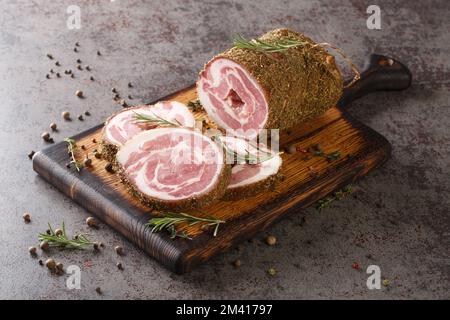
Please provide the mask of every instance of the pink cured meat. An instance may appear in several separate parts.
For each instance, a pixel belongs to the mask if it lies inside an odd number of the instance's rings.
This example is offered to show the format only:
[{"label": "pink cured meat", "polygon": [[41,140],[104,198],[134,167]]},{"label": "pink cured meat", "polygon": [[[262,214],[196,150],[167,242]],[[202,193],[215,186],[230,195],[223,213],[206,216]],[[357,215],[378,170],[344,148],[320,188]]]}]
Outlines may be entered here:
[{"label": "pink cured meat", "polygon": [[257,156],[261,159],[271,153],[273,154],[269,157],[269,159],[255,164],[247,163],[242,161],[232,167],[230,182],[227,188],[225,199],[236,200],[242,198],[251,196],[256,194],[264,189],[269,187],[278,180],[279,176],[278,175],[282,164],[282,160],[279,154],[272,151],[260,144],[257,148],[246,140],[233,137],[222,137],[222,141],[226,144],[229,149],[232,150],[239,155],[244,155],[248,153],[252,155]]},{"label": "pink cured meat", "polygon": [[211,119],[216,122],[218,126],[231,131],[237,137],[252,139],[258,135],[261,130],[265,127],[269,114],[267,101],[263,90],[253,76],[237,63],[231,60],[224,58],[215,58],[206,65],[204,70],[200,74],[197,84],[197,89],[199,100]]},{"label": "pink cured meat", "polygon": [[224,194],[230,176],[230,166],[225,164],[223,150],[209,138],[196,131],[184,128],[169,127],[165,128],[158,128],[140,133],[131,139],[118,151],[116,158],[123,179],[144,204],[160,209],[180,210],[200,207],[210,203]]},{"label": "pink cured meat", "polygon": [[182,126],[189,127],[194,127],[195,123],[194,117],[186,105],[175,101],[162,101],[152,105],[147,105],[132,107],[115,114],[106,121],[103,133],[103,138],[104,142],[120,147],[137,134],[143,131],[155,128],[157,126],[146,123],[138,122],[135,118],[137,113],[152,117],[156,116],[172,122],[178,121]]}]

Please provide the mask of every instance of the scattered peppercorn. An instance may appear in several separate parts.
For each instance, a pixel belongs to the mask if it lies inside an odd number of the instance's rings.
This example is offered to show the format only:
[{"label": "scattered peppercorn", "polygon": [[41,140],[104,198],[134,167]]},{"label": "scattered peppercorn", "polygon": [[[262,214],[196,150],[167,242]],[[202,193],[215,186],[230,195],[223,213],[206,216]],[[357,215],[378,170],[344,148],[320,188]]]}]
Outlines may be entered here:
[{"label": "scattered peppercorn", "polygon": [[132,88],[133,86],[131,82],[129,82],[128,85],[129,88]]},{"label": "scattered peppercorn", "polygon": [[86,223],[89,227],[93,227],[95,228],[97,227],[97,223],[94,217],[88,217],[85,222],[86,222]]},{"label": "scattered peppercorn", "polygon": [[95,250],[99,250],[100,249],[99,242],[98,244],[97,242],[93,244],[94,251]]},{"label": "scattered peppercorn", "polygon": [[81,65],[79,63],[77,66],[77,69],[82,70],[83,70]]},{"label": "scattered peppercorn", "polygon": [[46,260],[45,264],[49,270],[54,271],[56,267],[56,263],[54,259],[50,258]]},{"label": "scattered peppercorn", "polygon": [[90,78],[91,81],[95,81],[94,77],[92,75]]},{"label": "scattered peppercorn", "polygon": [[114,173],[114,169],[112,163],[107,163],[105,166],[105,170],[110,173]]},{"label": "scattered peppercorn", "polygon": [[32,150],[28,155],[29,159],[31,160],[33,157],[35,153],[36,152]]},{"label": "scattered peppercorn", "polygon": [[54,232],[57,237],[62,235],[63,233],[64,232],[60,229],[55,229],[55,231]]},{"label": "scattered peppercorn", "polygon": [[37,248],[33,246],[31,247],[29,247],[28,251],[30,255],[35,256],[37,252]]},{"label": "scattered peppercorn", "polygon": [[70,76],[72,78],[74,78],[75,77],[73,73],[71,73]]},{"label": "scattered peppercorn", "polygon": [[128,95],[128,99],[132,100],[134,98],[130,95]]},{"label": "scattered peppercorn", "polygon": [[79,115],[78,118],[78,120],[83,121],[84,119],[82,115]]},{"label": "scattered peppercorn", "polygon": [[79,65],[80,64],[82,63],[81,59],[77,59],[76,61]]},{"label": "scattered peppercorn", "polygon": [[78,40],[75,44],[75,46],[79,47],[80,46]]},{"label": "scattered peppercorn", "polygon": [[98,287],[94,290],[100,295],[102,294],[102,291],[100,287]]},{"label": "scattered peppercorn", "polygon": [[89,65],[86,65],[85,68],[88,72],[89,71],[91,70]]},{"label": "scattered peppercorn", "polygon": [[42,260],[40,258],[38,261],[39,265],[43,266],[44,264]]},{"label": "scattered peppercorn", "polygon": [[265,240],[266,244],[270,246],[274,246],[276,244],[277,240],[275,236],[271,235],[267,236]]},{"label": "scattered peppercorn", "polygon": [[24,213],[23,215],[23,219],[25,223],[27,223],[31,222],[31,217],[29,213]]},{"label": "scattered peppercorn", "polygon": [[97,141],[94,137],[92,140],[93,143],[97,143]]},{"label": "scattered peppercorn", "polygon": [[352,268],[356,270],[360,270],[361,268],[359,264],[360,263],[355,262],[352,264]]},{"label": "scattered peppercorn", "polygon": [[99,152],[98,151],[94,152],[94,154],[95,158],[100,159],[102,156],[103,155]]},{"label": "scattered peppercorn", "polygon": [[48,53],[47,56],[51,61],[53,59],[53,55]]},{"label": "scattered peppercorn", "polygon": [[92,159],[86,157],[83,162],[84,166],[89,167],[92,165]]},{"label": "scattered peppercorn", "polygon": [[123,270],[123,266],[122,263],[118,262],[116,265],[119,270]]},{"label": "scattered peppercorn", "polygon": [[78,50],[75,46],[73,50],[74,52],[78,52]]},{"label": "scattered peppercorn", "polygon": [[97,55],[100,56],[101,56],[101,52],[99,51],[97,51]]},{"label": "scattered peppercorn", "polygon": [[114,98],[112,99],[117,100],[121,99],[120,98],[120,95],[119,94],[115,94]]},{"label": "scattered peppercorn", "polygon": [[241,265],[241,260],[238,259],[233,262],[233,266],[236,268],[239,268]]},{"label": "scattered peppercorn", "polygon": [[81,149],[83,150],[87,150],[86,149],[85,145],[81,145]]},{"label": "scattered peppercorn", "polygon": [[50,129],[53,131],[57,131],[57,124],[55,123],[51,123],[50,125]]},{"label": "scattered peppercorn", "polygon": [[64,266],[63,265],[61,262],[57,262],[59,263],[56,263],[56,267],[59,271],[63,271]]},{"label": "scattered peppercorn", "polygon": [[122,246],[115,246],[114,251],[115,249],[115,251],[118,255],[122,255],[124,254],[124,250]]},{"label": "scattered peppercorn", "polygon": [[86,111],[83,113],[87,116],[90,116],[92,114],[88,111]]},{"label": "scattered peppercorn", "polygon": [[114,87],[110,90],[114,93],[117,93],[116,87],[115,89]]},{"label": "scattered peppercorn", "polygon": [[50,75],[48,74],[46,74],[46,78],[49,79],[50,79]]},{"label": "scattered peppercorn", "polygon": [[123,99],[121,101],[121,106],[125,108],[126,107],[128,106],[127,102]]},{"label": "scattered peppercorn", "polygon": [[65,112],[61,112],[63,113],[61,114],[64,120],[70,120],[70,113],[67,111],[63,111]]},{"label": "scattered peppercorn", "polygon": [[277,273],[276,269],[272,267],[268,269],[267,272],[270,276],[275,276]]},{"label": "scattered peppercorn", "polygon": [[59,61],[56,61],[55,64],[56,66],[60,66],[60,65]]},{"label": "scattered peppercorn", "polygon": [[285,148],[285,152],[289,154],[295,154],[296,152],[296,148],[294,144],[292,144],[286,147]]},{"label": "scattered peppercorn", "polygon": [[80,98],[84,97],[83,96],[83,92],[81,90],[77,90],[75,93],[76,96]]},{"label": "scattered peppercorn", "polygon": [[61,77],[60,73],[56,73],[57,78],[60,78]]}]

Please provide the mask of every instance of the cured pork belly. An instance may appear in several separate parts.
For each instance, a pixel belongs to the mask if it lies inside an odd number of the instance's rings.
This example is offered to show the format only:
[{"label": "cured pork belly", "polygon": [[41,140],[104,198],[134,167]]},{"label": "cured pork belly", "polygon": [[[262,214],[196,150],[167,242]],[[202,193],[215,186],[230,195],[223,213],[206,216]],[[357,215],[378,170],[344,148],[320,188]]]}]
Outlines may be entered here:
[{"label": "cured pork belly", "polygon": [[230,173],[230,166],[225,163],[225,156],[222,148],[206,136],[196,131],[184,128],[172,127],[166,127],[141,132],[124,144],[117,153],[116,160],[122,180],[132,194],[138,197],[142,203],[155,209],[181,211],[187,209],[199,208],[208,204],[223,196],[229,181]]},{"label": "cured pork belly", "polygon": [[269,188],[273,188],[277,182],[281,179],[280,168],[281,170],[282,160],[279,154],[269,149],[265,146],[261,144],[255,146],[252,142],[234,137],[221,137],[222,142],[226,144],[227,150],[231,150],[234,155],[232,160],[237,162],[232,168],[230,182],[225,193],[224,200],[236,200],[253,196],[260,192]]},{"label": "cured pork belly", "polygon": [[165,120],[179,124],[186,127],[194,127],[195,123],[194,117],[186,105],[175,101],[163,101],[152,105],[146,105],[133,107],[125,109],[113,115],[107,120],[103,129],[102,140],[102,154],[107,160],[112,161],[118,149],[130,139],[140,132],[159,127],[156,124],[147,122],[138,121],[135,115],[140,114],[149,117],[156,118],[158,117]]},{"label": "cured pork belly", "polygon": [[264,35],[259,39],[268,43],[280,40],[300,40],[308,45],[293,48],[281,53],[270,53],[234,47],[220,54],[207,63],[200,73],[197,83],[197,89],[199,100],[211,119],[224,129],[230,131],[237,137],[252,139],[259,134],[263,128],[274,129],[286,129],[322,114],[329,108],[335,105],[342,94],[343,86],[342,76],[335,63],[334,58],[326,50],[319,46],[311,48],[316,43],[302,34],[285,29],[277,29]]}]

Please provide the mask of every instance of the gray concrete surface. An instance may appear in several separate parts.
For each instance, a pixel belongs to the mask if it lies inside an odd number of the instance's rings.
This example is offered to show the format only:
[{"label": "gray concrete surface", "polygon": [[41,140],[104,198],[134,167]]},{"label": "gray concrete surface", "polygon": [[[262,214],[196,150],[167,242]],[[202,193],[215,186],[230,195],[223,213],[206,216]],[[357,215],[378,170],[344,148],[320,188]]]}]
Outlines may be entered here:
[{"label": "gray concrete surface", "polygon": [[[394,298],[450,298],[450,217],[450,103],[449,98],[450,80],[450,21],[450,4],[446,1],[213,1],[44,1],[3,1],[0,12],[0,182],[0,299],[87,299],[100,298],[94,290],[98,285],[105,291],[101,298],[197,299],[220,298],[260,298],[264,299],[293,298]],[[120,107],[111,102],[110,88],[115,86],[123,93],[134,95],[131,104],[149,101],[191,84],[203,63],[216,53],[230,46],[229,36],[236,31],[253,37],[280,25],[303,31],[318,41],[328,41],[340,45],[361,68],[371,52],[390,54],[409,65],[414,75],[414,84],[409,91],[397,93],[378,93],[357,102],[350,108],[353,115],[386,136],[393,145],[392,159],[383,167],[357,183],[355,194],[319,212],[312,209],[293,215],[237,250],[230,250],[185,276],[171,274],[105,225],[94,234],[85,227],[84,220],[89,214],[42,180],[32,170],[28,152],[46,147],[39,135],[55,120],[61,127],[54,137],[57,141],[97,124]],[[84,252],[56,252],[52,255],[67,265],[76,264],[82,268],[82,286],[80,290],[70,290],[65,287],[66,276],[52,276],[27,254],[27,247],[37,243],[37,233],[46,229],[47,221],[56,224],[64,220],[70,231],[88,231],[108,246],[100,253]],[[365,269],[370,263],[380,266],[383,278],[390,279],[391,285],[378,290],[367,290]],[[379,4],[382,14],[382,30],[367,30],[366,25],[366,7],[373,3]],[[72,4],[81,6],[81,30],[68,30],[66,7]],[[77,56],[91,66],[95,82],[88,81],[89,73],[75,71],[76,79],[70,79],[62,73],[67,68],[75,69]],[[62,79],[45,80],[45,75],[53,65],[45,56],[49,51],[61,62]],[[62,122],[60,112],[67,109],[76,115],[87,109],[93,114],[84,121]],[[268,234],[275,234],[279,240],[276,246],[268,247],[261,240]],[[122,243],[127,254],[119,260],[111,248]],[[24,224],[21,217],[26,210],[32,215],[32,223]],[[273,278],[265,274],[268,267],[275,267],[279,273]],[[73,93],[78,89],[85,91],[86,100],[77,99]],[[242,268],[234,269],[230,264],[235,259],[242,260]],[[125,271],[117,270],[114,263],[123,260]],[[350,267],[355,260],[362,266],[361,272]],[[72,51],[76,41],[80,42],[79,54]],[[135,83],[134,88],[126,88],[129,81]],[[96,50],[101,50],[102,56],[96,57]]]}]

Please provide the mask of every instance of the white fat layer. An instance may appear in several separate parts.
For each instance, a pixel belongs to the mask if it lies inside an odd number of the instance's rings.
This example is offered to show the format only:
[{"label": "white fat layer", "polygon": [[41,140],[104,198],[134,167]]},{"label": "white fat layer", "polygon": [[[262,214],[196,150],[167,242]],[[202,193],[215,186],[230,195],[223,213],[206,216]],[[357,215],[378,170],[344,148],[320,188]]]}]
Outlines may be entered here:
[{"label": "white fat layer", "polygon": [[[159,199],[168,201],[172,201],[180,200],[204,194],[211,190],[215,186],[224,166],[224,156],[222,150],[212,141],[207,137],[198,132],[189,129],[181,128],[156,128],[158,129],[149,130],[138,134],[127,142],[117,153],[116,158],[119,164],[123,166],[128,160],[133,152],[138,152],[145,142],[156,140],[161,136],[168,134],[189,134],[193,136],[194,145],[194,149],[191,148],[191,144],[185,141],[181,141],[175,147],[159,149],[149,153],[149,157],[145,157],[135,164],[125,169],[125,173],[133,170],[136,166],[144,161],[144,164],[138,172],[133,172],[133,176],[136,176],[134,183],[139,191],[148,196]],[[167,151],[171,154],[170,159],[172,163],[181,160],[182,154],[189,157],[193,156],[195,161],[200,161],[200,163],[211,163],[212,160],[217,165],[216,171],[207,186],[198,192],[192,193],[183,197],[176,197],[166,192],[152,188],[151,184],[161,188],[169,188],[171,192],[184,188],[200,180],[203,170],[194,177],[190,179],[184,180],[181,184],[175,185],[162,184],[158,179],[158,171],[161,165],[157,164],[155,175],[152,181],[148,181],[146,174],[148,163],[145,163],[150,156],[156,154],[160,154],[167,158]],[[214,160],[205,155],[201,145],[203,141],[208,141],[210,150],[214,152]],[[144,153],[149,151],[140,151]]]},{"label": "white fat layer", "polygon": [[[118,146],[122,145],[121,141],[118,141],[112,134],[110,129],[114,127],[117,128],[121,136],[127,139],[133,138],[128,131],[127,133],[125,126],[130,122],[130,116],[134,117],[135,113],[139,113],[148,116],[157,116],[169,121],[174,121],[179,118],[183,119],[180,123],[186,127],[195,127],[195,118],[186,105],[182,103],[174,101],[163,101],[157,103],[154,105],[149,105],[127,109],[118,113],[114,116],[105,124],[104,137],[107,141]],[[168,109],[163,106],[171,104],[171,108]]]},{"label": "white fat layer", "polygon": [[[282,161],[281,157],[279,155],[275,155],[274,157],[264,162],[260,163],[260,170],[257,175],[255,175],[247,179],[234,184],[230,184],[227,189],[231,189],[244,186],[249,186],[253,184],[264,180],[277,173],[281,167]],[[251,164],[241,164],[235,165],[232,169],[232,176],[236,174],[240,174],[242,171],[246,170],[252,166]]]},{"label": "white fat layer", "polygon": [[[238,64],[231,60],[223,58],[217,58],[208,67],[213,79],[212,83],[209,83],[214,87],[219,86],[222,81],[226,81],[229,83],[229,87],[232,88],[232,84],[228,82],[228,78],[221,75],[221,70],[225,67],[229,67],[233,69],[233,71],[228,71],[239,79],[241,79],[240,75],[235,70],[238,69],[244,73],[256,88],[260,91],[264,98],[263,91],[256,80],[243,68]],[[220,127],[227,129],[235,130],[237,128],[230,128],[217,113],[208,95],[208,92],[203,91],[203,83],[208,80],[204,77],[200,77],[198,86],[197,87],[198,96],[201,103],[207,113],[218,125]],[[225,111],[229,116],[237,121],[242,125],[246,124],[248,121],[248,117],[241,118],[237,117],[231,106],[220,97],[215,97],[220,101],[221,101]],[[266,115],[264,120],[257,132],[254,135],[246,137],[252,138],[257,135],[267,122],[268,116],[268,110],[266,110]],[[255,112],[261,112],[261,110],[256,110],[255,106]],[[238,131],[235,135],[240,136]],[[267,109],[267,101],[265,104]]]}]

